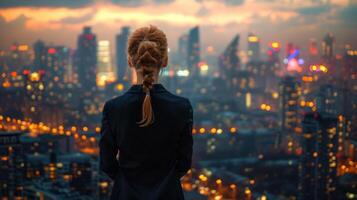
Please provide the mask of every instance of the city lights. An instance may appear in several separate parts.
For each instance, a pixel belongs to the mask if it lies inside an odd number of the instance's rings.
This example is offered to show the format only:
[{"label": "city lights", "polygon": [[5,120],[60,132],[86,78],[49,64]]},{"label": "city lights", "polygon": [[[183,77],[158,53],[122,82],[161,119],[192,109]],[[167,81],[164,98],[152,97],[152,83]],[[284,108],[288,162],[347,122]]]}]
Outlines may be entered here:
[{"label": "city lights", "polygon": [[[47,28],[44,23],[41,31],[35,31],[36,16],[23,18],[28,26],[23,27],[25,38],[15,34],[4,37],[14,41],[5,41],[0,51],[0,169],[4,175],[0,177],[0,193],[4,199],[32,199],[36,197],[44,199],[109,199],[115,182],[101,170],[99,145],[108,132],[113,132],[112,149],[109,153],[117,167],[126,163],[121,160],[131,156],[131,151],[142,151],[135,147],[143,146],[145,160],[178,156],[175,162],[186,156],[180,147],[184,138],[193,143],[193,154],[191,168],[183,177],[173,176],[181,185],[186,199],[248,200],[287,199],[311,200],[326,199],[352,199],[356,198],[354,177],[357,173],[356,123],[357,53],[353,38],[341,40],[341,31],[336,35],[311,32],[298,38],[294,29],[267,34],[254,24],[255,18],[241,24],[249,24],[249,28],[236,30],[225,26],[219,27],[211,26],[210,14],[201,9],[199,15],[187,16],[187,24],[181,21],[179,28],[169,24],[162,27],[168,40],[168,62],[159,59],[154,49],[147,50],[162,64],[167,64],[154,78],[154,85],[150,92],[151,102],[155,121],[146,129],[156,133],[161,121],[167,122],[168,128],[156,142],[160,145],[147,145],[140,137],[145,135],[125,131],[126,122],[134,126],[141,115],[142,103],[145,93],[131,84],[140,84],[142,63],[134,64],[127,53],[130,35],[135,31],[136,26],[124,19],[110,26],[98,23],[70,23],[65,26],[57,26],[65,21],[72,22],[79,20],[51,20],[51,26],[57,30],[46,34]],[[252,3],[259,10],[271,3],[247,2],[241,5],[220,4],[224,1],[200,2],[194,4],[203,5],[218,16],[217,24],[224,20],[212,7],[235,10]],[[121,3],[96,4],[95,22],[101,22],[103,13],[110,13],[111,6],[118,6],[121,14],[129,12],[148,2],[144,1],[129,9]],[[182,7],[179,0],[150,5],[150,9],[160,8],[165,13],[172,3],[178,8]],[[165,147],[171,140],[177,143],[177,151],[162,151],[166,156],[155,155],[157,148]],[[277,23],[286,26],[290,23],[279,23],[283,19],[287,19],[290,11],[283,8],[283,13],[273,16],[275,24],[266,24],[274,28]],[[177,119],[180,114],[193,116],[193,124],[187,128],[188,120]],[[50,7],[45,9],[36,7],[45,23]],[[149,168],[167,174],[161,166],[161,160]],[[138,103],[137,112],[127,113],[128,104]],[[4,26],[16,19],[6,11]],[[128,103],[122,107],[113,103],[127,97]],[[144,170],[134,177],[139,179],[151,174]],[[342,4],[330,10],[339,14],[344,8]],[[294,15],[302,15],[295,10],[310,5],[294,5]],[[102,112],[104,104],[108,106],[110,117]],[[76,13],[81,15],[83,6],[78,6]],[[71,8],[63,7],[61,12],[70,12]],[[126,134],[134,134],[135,138],[129,140]],[[33,8],[22,7],[28,14]],[[168,114],[172,119],[163,118],[162,113]],[[108,130],[101,127],[106,123],[110,124]],[[156,91],[156,84],[162,84],[162,88]],[[94,24],[83,28],[81,24]],[[113,145],[119,138],[122,143]],[[160,28],[161,19],[155,24]],[[24,32],[31,27],[32,32]],[[141,12],[145,15],[146,6]],[[151,64],[145,67],[158,67]],[[282,36],[283,33],[295,33]]]}]

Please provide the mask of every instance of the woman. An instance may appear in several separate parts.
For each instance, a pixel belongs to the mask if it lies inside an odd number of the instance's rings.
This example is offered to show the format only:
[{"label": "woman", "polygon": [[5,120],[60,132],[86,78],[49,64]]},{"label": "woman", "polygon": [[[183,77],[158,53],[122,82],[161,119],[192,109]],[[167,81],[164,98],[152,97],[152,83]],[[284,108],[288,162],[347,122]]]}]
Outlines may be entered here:
[{"label": "woman", "polygon": [[165,89],[161,84],[157,83],[160,70],[167,66],[168,60],[166,35],[154,26],[138,28],[130,37],[128,43],[128,65],[135,69],[139,83],[134,85],[124,94],[106,102],[103,111],[101,138],[99,143],[100,151],[100,167],[114,182],[111,199],[122,200],[184,200],[180,179],[191,168],[192,146],[192,108],[188,99],[174,95]]}]

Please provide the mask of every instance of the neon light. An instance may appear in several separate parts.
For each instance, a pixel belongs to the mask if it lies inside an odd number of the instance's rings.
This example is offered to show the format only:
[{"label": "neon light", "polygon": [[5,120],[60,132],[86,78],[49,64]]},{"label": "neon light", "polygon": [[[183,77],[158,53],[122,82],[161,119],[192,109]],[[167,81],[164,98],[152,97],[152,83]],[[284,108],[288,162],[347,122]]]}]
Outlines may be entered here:
[{"label": "neon light", "polygon": [[258,42],[259,40],[259,38],[255,36],[249,36],[248,39],[249,42]]},{"label": "neon light", "polygon": [[277,49],[280,48],[280,43],[276,42],[272,42],[271,45],[271,46],[273,49]]},{"label": "neon light", "polygon": [[54,48],[49,48],[48,51],[49,54],[55,54],[56,53],[56,49]]}]

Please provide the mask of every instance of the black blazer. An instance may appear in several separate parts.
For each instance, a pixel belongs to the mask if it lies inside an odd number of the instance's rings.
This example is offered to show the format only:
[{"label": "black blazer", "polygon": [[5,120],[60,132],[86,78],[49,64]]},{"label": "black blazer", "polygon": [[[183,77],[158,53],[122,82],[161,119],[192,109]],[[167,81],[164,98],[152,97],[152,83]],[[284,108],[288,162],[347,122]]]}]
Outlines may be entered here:
[{"label": "black blazer", "polygon": [[[106,102],[103,111],[101,134],[101,138],[99,142],[100,152],[100,169],[106,173],[114,182],[111,199],[122,200],[179,200],[184,199],[180,181],[180,178],[191,168],[192,148],[193,144],[192,135],[193,114],[191,105],[188,99],[174,95],[166,90],[161,84],[154,84],[150,94],[152,99],[152,106],[154,114],[154,123],[146,127],[139,127],[137,123],[141,120],[142,114],[142,105],[145,94],[142,89],[142,85],[133,85],[127,92],[120,96]],[[115,160],[119,148],[119,161]]]}]

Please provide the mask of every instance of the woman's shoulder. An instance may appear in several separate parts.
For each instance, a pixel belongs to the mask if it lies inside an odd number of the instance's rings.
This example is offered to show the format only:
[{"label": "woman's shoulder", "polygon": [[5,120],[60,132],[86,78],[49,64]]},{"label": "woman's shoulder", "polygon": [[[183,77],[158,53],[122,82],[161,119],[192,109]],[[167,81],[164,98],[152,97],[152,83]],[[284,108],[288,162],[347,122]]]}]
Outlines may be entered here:
[{"label": "woman's shoulder", "polygon": [[191,104],[190,100],[186,97],[181,96],[173,94],[174,93],[168,92],[167,93],[169,97],[170,98],[176,103],[180,104],[184,106],[191,106]]}]

